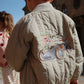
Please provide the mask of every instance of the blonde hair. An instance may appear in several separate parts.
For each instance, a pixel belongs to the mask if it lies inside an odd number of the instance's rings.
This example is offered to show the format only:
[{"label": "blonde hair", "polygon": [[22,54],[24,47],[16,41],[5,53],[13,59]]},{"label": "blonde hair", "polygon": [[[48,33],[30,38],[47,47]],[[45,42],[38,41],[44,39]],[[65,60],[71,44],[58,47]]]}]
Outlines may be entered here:
[{"label": "blonde hair", "polygon": [[10,34],[11,34],[14,27],[13,16],[11,14],[7,13],[4,11],[2,12],[0,12],[0,22],[2,22],[3,27],[6,32]]}]

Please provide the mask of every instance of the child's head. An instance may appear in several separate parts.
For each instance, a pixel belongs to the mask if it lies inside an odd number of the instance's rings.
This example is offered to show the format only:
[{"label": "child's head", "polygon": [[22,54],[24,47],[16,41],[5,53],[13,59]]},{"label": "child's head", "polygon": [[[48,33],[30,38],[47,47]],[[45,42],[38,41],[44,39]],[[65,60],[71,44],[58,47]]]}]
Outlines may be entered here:
[{"label": "child's head", "polygon": [[13,18],[11,14],[7,13],[4,11],[2,12],[0,12],[0,23],[3,25],[1,27],[7,32],[8,32],[10,35],[12,31],[14,27],[14,25]]}]

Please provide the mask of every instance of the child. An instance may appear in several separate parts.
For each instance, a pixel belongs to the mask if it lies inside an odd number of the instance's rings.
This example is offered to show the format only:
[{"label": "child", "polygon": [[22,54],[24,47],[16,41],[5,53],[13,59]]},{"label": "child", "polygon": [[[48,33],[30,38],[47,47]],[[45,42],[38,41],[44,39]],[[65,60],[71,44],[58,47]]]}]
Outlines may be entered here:
[{"label": "child", "polygon": [[78,84],[78,79],[80,75],[82,70],[83,58],[82,54],[79,40],[77,34],[75,26],[75,24],[71,18],[70,18],[66,15],[53,7],[50,3],[53,0],[27,0],[27,5],[31,13],[28,14],[20,19],[20,20],[16,25],[11,35],[5,52],[5,56],[7,60],[10,64],[15,70],[20,72],[21,82],[21,84],[71,84]]},{"label": "child", "polygon": [[4,56],[5,52],[5,51],[8,41],[9,37],[14,27],[13,19],[12,15],[3,11],[4,12],[0,12],[0,67],[2,67],[2,72],[3,80],[4,84],[19,84],[19,79],[18,79],[19,77],[19,73],[15,72],[8,64],[5,58],[5,54]]}]

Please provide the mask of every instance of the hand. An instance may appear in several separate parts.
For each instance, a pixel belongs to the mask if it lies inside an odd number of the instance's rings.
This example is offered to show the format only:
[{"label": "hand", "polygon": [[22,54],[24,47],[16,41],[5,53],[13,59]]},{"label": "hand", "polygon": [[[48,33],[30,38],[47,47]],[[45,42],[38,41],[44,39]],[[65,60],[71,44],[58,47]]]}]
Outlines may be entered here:
[{"label": "hand", "polygon": [[70,84],[78,84],[78,80],[71,79],[70,82]]},{"label": "hand", "polygon": [[6,61],[4,54],[3,57],[0,57],[0,67],[4,67],[8,65],[7,60]]}]

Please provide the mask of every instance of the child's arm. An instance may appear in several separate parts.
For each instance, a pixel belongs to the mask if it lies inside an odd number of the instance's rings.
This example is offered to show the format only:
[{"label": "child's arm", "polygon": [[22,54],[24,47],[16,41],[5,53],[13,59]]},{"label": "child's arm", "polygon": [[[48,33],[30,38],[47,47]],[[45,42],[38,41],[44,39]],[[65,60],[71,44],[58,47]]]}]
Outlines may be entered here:
[{"label": "child's arm", "polygon": [[5,66],[7,62],[5,58],[4,57],[4,52],[2,48],[0,46],[0,67],[4,67]]},{"label": "child's arm", "polygon": [[30,40],[31,39],[32,39],[31,35],[27,36],[27,32],[28,32],[27,28],[27,24],[25,24],[25,23],[21,21],[21,23],[19,24],[17,23],[9,39],[5,54],[6,60],[7,58],[8,63],[11,67],[17,71],[23,70],[21,69],[23,68],[26,58],[27,60],[27,54],[29,50],[30,46],[29,44]]},{"label": "child's arm", "polygon": [[69,84],[78,84],[78,79],[82,72],[83,68],[83,56],[80,44],[79,40],[75,26],[75,24],[72,29],[72,36],[74,45],[75,53],[75,62],[76,66],[74,72],[74,73],[71,79],[71,83]]}]

